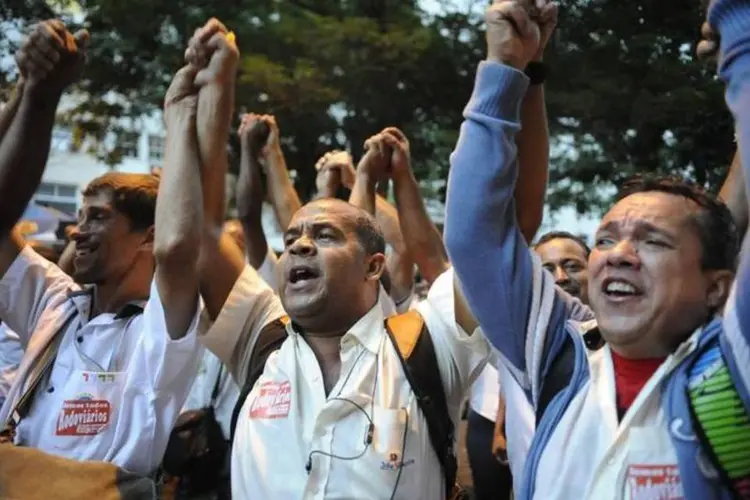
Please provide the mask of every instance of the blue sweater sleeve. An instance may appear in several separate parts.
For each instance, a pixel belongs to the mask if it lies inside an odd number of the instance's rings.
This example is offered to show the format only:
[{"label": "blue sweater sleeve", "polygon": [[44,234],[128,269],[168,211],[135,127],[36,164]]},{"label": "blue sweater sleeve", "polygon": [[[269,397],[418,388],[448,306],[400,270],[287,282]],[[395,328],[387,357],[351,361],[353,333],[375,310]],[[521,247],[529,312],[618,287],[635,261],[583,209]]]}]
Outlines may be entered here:
[{"label": "blue sweater sleeve", "polygon": [[532,255],[517,225],[513,195],[517,172],[515,134],[520,128],[520,107],[529,81],[523,73],[499,64],[484,62],[479,65],[473,95],[465,110],[459,140],[452,155],[446,204],[445,243],[463,292],[485,335],[498,350],[516,379],[533,394],[545,362],[543,355],[549,332],[563,333],[566,309],[564,300],[555,293],[553,280],[543,272],[538,259]]},{"label": "blue sweater sleeve", "polygon": [[[726,101],[734,116],[740,156],[746,183],[750,182],[750,3],[746,0],[714,0],[709,8],[708,21],[721,36],[719,63],[719,75],[727,84]],[[725,339],[729,345],[728,354],[732,357],[733,375],[744,387],[743,395],[746,402],[750,401],[748,394],[750,390],[750,247],[746,241],[742,251],[740,265],[734,289],[725,311],[724,331]],[[750,184],[747,192],[750,193]]]}]

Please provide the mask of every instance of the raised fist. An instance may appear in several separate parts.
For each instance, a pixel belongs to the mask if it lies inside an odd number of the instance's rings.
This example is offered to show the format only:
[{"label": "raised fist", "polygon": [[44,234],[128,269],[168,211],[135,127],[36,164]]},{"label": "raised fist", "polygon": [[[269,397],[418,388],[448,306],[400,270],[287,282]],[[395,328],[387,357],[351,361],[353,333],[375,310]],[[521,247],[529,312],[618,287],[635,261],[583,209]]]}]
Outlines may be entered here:
[{"label": "raised fist", "polygon": [[197,72],[196,68],[190,65],[187,65],[180,69],[175,75],[168,89],[165,97],[164,112],[164,118],[168,130],[182,120],[194,121],[197,113],[197,93],[198,89],[195,84],[195,80]]},{"label": "raised fist", "polygon": [[391,160],[392,150],[383,134],[378,134],[369,138],[365,143],[364,148],[366,152],[360,161],[357,167],[357,174],[365,176],[372,182],[378,182],[390,178],[391,174]]},{"label": "raised fist", "polygon": [[270,149],[278,146],[279,130],[273,115],[258,115],[253,113],[243,114],[238,132],[242,147],[247,148],[255,158],[262,159],[269,153]]},{"label": "raised fist", "polygon": [[233,36],[221,22],[212,17],[203,27],[196,30],[185,52],[185,61],[199,70],[194,83],[200,87],[210,83],[228,84],[233,82],[236,72],[239,53]]},{"label": "raised fist", "polygon": [[342,185],[350,189],[353,187],[356,173],[351,155],[347,151],[335,150],[327,153],[316,162],[315,168],[319,172],[318,177],[325,173],[326,170],[334,170],[339,172],[336,175]]},{"label": "raised fist", "polygon": [[541,60],[545,49],[557,25],[558,19],[558,7],[557,3],[547,0],[536,0],[536,11],[532,16],[532,20],[536,21],[540,30],[540,41],[538,50],[532,60],[537,61]]},{"label": "raised fist", "polygon": [[522,71],[540,50],[541,35],[539,26],[530,15],[530,10],[536,16],[541,15],[536,7],[532,4],[531,0],[497,0],[485,11],[485,19],[487,27],[487,60],[511,66]]},{"label": "raised fist", "polygon": [[718,36],[707,22],[704,22],[701,27],[701,39],[696,48],[696,52],[699,59],[710,62],[716,62],[718,55],[720,41]]},{"label": "raised fist", "polygon": [[30,88],[40,87],[53,92],[61,92],[69,85],[80,77],[85,62],[89,37],[88,32],[84,30],[79,31],[74,35],[70,34],[60,20],[48,20],[35,25],[24,39],[20,48],[15,57],[21,76],[27,81]]},{"label": "raised fist", "polygon": [[390,163],[390,175],[395,176],[406,174],[411,172],[410,155],[410,148],[408,139],[402,131],[395,127],[388,127],[382,131],[380,135],[386,145],[391,150]]}]

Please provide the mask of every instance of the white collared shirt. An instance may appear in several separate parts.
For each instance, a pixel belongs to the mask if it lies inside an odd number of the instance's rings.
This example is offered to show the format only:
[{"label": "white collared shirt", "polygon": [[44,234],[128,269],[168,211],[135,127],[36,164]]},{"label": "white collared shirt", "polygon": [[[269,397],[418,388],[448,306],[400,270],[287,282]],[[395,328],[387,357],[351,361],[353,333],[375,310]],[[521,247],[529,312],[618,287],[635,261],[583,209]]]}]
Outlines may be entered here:
[{"label": "white collared shirt", "polygon": [[677,458],[672,442],[661,399],[663,381],[695,347],[699,330],[666,359],[644,386],[620,422],[617,415],[613,361],[609,345],[588,354],[591,377],[570,404],[547,444],[537,469],[534,498],[547,500],[576,498],[592,500],[607,499],[619,500],[657,498],[682,498]]},{"label": "white collared shirt", "polygon": [[196,316],[186,336],[173,341],[168,334],[164,311],[154,282],[142,313],[133,315],[104,313],[90,319],[93,289],[82,289],[56,266],[26,247],[20,253],[0,281],[0,315],[19,336],[22,344],[27,347],[14,384],[0,414],[0,421],[4,422],[28,383],[29,369],[57,330],[65,324],[66,318],[72,318],[64,335],[51,373],[36,390],[29,415],[21,421],[17,429],[16,443],[73,459],[106,461],[140,474],[148,474],[154,471],[161,461],[173,425],[184,403],[195,375],[202,352],[195,334],[201,307],[196,299]]},{"label": "white collared shirt", "polygon": [[24,352],[18,334],[9,329],[5,323],[0,325],[0,406],[6,398],[14,379]]},{"label": "white collared shirt", "polygon": [[[414,500],[443,498],[445,493],[442,472],[430,442],[424,417],[420,412],[398,356],[385,333],[383,308],[377,305],[361,318],[341,340],[341,368],[339,380],[329,395],[325,395],[321,370],[312,351],[303,338],[288,325],[289,337],[278,351],[269,357],[262,375],[242,407],[233,446],[232,469],[233,494],[235,498],[312,499],[389,499],[396,487],[396,498]],[[468,336],[454,323],[453,274],[452,268],[436,280],[427,299],[418,306],[432,337],[450,412],[456,422],[465,392],[482,369],[490,348],[482,335]],[[253,314],[273,321],[278,310],[255,273],[246,269],[206,338],[209,346],[245,325],[249,336],[256,335],[262,326],[239,312],[254,309]],[[229,345],[221,344],[226,363],[241,362],[250,355],[233,356]],[[372,443],[365,443],[370,421],[373,425]],[[255,339],[243,342],[246,350],[253,345]]]},{"label": "white collared shirt", "polygon": [[217,379],[219,383],[217,397],[213,406],[216,419],[221,427],[226,439],[230,439],[231,427],[231,420],[234,408],[240,393],[240,389],[226,367],[222,363],[213,353],[205,349],[198,373],[192,386],[183,410],[201,409],[211,405],[211,398]]}]

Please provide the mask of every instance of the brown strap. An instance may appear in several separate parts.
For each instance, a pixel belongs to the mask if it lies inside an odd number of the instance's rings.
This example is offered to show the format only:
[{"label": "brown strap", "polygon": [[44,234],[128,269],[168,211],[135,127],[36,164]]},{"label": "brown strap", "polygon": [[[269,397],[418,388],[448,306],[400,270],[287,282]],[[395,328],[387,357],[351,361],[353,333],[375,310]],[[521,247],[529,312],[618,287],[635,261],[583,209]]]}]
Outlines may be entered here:
[{"label": "brown strap", "polygon": [[424,326],[424,320],[420,314],[416,311],[409,311],[403,314],[389,317],[386,321],[388,327],[392,333],[397,345],[399,351],[404,359],[409,359],[413,352]]}]

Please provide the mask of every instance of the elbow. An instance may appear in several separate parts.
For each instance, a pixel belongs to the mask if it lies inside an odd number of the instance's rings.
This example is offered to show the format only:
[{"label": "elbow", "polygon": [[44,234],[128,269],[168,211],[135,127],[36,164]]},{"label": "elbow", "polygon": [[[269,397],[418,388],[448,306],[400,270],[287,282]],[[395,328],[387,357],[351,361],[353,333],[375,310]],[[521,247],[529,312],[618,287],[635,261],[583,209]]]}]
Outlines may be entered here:
[{"label": "elbow", "polygon": [[174,234],[168,237],[155,238],[153,254],[157,265],[161,267],[187,270],[190,269],[197,269],[197,265],[201,250],[201,233],[197,230],[191,229],[183,233]]}]

